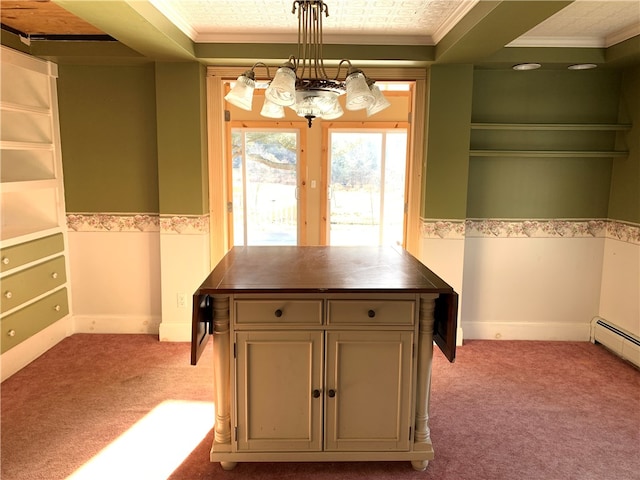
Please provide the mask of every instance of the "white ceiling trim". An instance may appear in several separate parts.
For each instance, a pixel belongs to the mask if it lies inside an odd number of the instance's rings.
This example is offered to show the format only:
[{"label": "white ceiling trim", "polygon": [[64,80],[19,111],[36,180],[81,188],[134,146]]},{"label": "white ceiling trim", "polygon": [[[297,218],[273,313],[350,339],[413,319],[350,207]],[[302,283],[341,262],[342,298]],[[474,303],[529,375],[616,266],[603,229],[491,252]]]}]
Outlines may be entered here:
[{"label": "white ceiling trim", "polygon": [[159,11],[171,22],[194,42],[197,42],[198,32],[176,12],[171,3],[166,0],[150,0],[150,3]]},{"label": "white ceiling trim", "polygon": [[[631,25],[624,29],[609,35],[605,39],[605,47],[609,47],[618,43],[620,43],[640,34],[640,23],[635,25]],[[640,10],[640,4],[639,7]]]},{"label": "white ceiling trim", "polygon": [[507,44],[507,47],[559,47],[582,48],[605,48],[605,43],[604,39],[597,37],[585,37],[567,36],[569,37],[553,36],[547,37],[541,36],[531,37],[527,36],[525,37],[521,37]]},{"label": "white ceiling trim", "polygon": [[[431,46],[435,45],[433,38],[429,35],[421,36],[397,35],[385,35],[382,38],[380,35],[342,34],[330,34],[324,33],[323,44],[328,45],[334,44],[339,45],[402,45]],[[267,34],[263,33],[253,34],[240,33],[236,34],[230,33],[215,34],[211,33],[197,34],[195,41],[199,43],[236,43],[240,44],[255,43],[288,44],[297,44],[297,33],[293,35],[289,34]]]},{"label": "white ceiling trim", "polygon": [[452,15],[443,22],[434,33],[431,45],[435,45],[443,39],[446,34],[450,32],[453,27],[472,10],[479,1],[480,0],[471,0],[469,1],[461,2]]}]

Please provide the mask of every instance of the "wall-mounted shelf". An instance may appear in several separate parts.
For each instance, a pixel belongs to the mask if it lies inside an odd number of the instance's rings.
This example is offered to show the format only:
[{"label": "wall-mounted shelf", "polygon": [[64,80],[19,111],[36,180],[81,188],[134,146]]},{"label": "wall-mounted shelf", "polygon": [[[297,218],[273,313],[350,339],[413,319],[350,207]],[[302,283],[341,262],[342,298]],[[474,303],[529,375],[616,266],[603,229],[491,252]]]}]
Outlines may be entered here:
[{"label": "wall-mounted shelf", "polygon": [[470,157],[544,157],[567,158],[603,158],[624,157],[628,156],[628,151],[567,151],[557,150],[553,151],[537,150],[469,150]]},{"label": "wall-mounted shelf", "polygon": [[509,123],[471,122],[471,140],[470,157],[573,158],[612,158],[628,156],[628,151],[608,149],[614,147],[617,133],[631,130],[632,124],[602,123]]},{"label": "wall-mounted shelf", "polygon": [[564,130],[579,131],[622,131],[631,130],[632,124],[583,124],[575,123],[571,124],[555,123],[486,123],[474,122],[470,124],[472,130],[513,130],[536,131],[551,131],[555,130],[560,131]]}]

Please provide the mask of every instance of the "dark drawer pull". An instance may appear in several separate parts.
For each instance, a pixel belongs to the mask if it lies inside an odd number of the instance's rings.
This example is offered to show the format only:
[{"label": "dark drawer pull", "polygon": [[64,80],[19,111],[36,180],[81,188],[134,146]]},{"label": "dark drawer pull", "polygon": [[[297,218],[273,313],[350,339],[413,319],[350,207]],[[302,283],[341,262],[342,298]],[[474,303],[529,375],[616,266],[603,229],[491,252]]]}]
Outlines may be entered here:
[{"label": "dark drawer pull", "polygon": [[275,314],[275,316],[279,318],[280,317],[283,315],[283,311],[281,309],[277,309],[274,314]]},{"label": "dark drawer pull", "polygon": [[374,318],[376,314],[377,313],[373,310],[368,310],[368,317],[370,318]]}]

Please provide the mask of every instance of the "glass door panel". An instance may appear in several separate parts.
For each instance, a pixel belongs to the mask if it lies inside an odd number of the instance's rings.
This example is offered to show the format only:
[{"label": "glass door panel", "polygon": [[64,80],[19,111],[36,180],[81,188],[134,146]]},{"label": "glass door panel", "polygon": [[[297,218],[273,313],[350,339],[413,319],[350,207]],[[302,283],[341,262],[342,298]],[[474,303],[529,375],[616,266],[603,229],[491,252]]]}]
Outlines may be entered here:
[{"label": "glass door panel", "polygon": [[406,171],[406,154],[407,132],[403,128],[396,131],[330,131],[330,142],[328,207],[329,215],[329,245],[403,245]]},{"label": "glass door panel", "polygon": [[298,131],[234,128],[231,133],[232,140],[233,234],[234,245],[296,245],[298,240],[297,170],[298,160]]}]

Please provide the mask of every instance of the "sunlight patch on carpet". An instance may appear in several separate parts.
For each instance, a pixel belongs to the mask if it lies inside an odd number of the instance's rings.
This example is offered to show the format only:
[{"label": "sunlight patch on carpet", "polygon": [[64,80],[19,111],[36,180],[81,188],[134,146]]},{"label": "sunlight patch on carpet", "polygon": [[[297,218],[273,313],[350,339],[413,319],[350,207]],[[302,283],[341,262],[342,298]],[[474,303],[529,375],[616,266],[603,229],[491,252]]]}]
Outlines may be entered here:
[{"label": "sunlight patch on carpet", "polygon": [[69,476],[67,480],[128,479],[166,479],[173,473],[205,437],[213,426],[215,417],[214,404],[209,402],[202,402],[169,400],[161,403],[98,454]]}]

